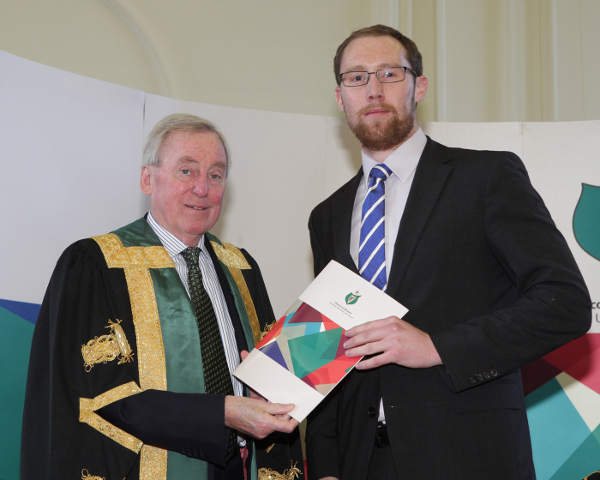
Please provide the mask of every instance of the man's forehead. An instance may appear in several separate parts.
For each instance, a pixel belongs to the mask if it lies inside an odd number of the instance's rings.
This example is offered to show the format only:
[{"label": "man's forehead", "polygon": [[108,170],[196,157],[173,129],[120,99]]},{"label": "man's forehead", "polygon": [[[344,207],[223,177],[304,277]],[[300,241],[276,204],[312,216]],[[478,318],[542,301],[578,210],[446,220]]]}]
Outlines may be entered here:
[{"label": "man's forehead", "polygon": [[214,150],[219,154],[225,154],[225,148],[219,136],[214,132],[209,131],[205,132],[176,131],[169,134],[163,143],[161,150],[162,155],[166,152],[175,152],[188,150],[201,149],[207,151]]},{"label": "man's forehead", "polygon": [[201,143],[210,143],[214,142],[222,145],[219,136],[215,132],[209,131],[204,131],[196,132],[198,131],[176,130],[176,131],[169,133],[164,140],[163,145],[171,144],[172,145],[177,145],[192,140]]},{"label": "man's forehead", "polygon": [[356,39],[349,43],[344,52],[341,63],[342,71],[357,68],[365,68],[375,66],[378,68],[382,68],[390,66],[399,66],[401,62],[406,60],[406,52],[404,47],[397,39],[387,36],[365,37],[361,37]]}]

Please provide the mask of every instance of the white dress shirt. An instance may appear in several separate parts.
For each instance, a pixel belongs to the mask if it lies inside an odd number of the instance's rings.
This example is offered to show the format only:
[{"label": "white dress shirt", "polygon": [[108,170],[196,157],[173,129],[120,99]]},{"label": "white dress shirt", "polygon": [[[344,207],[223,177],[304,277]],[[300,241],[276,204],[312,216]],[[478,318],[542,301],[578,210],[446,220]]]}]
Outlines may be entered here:
[{"label": "white dress shirt", "polygon": [[[395,244],[400,224],[417,166],[426,144],[427,139],[420,127],[414,134],[387,157],[383,163],[390,168],[392,174],[385,182],[385,249],[386,279],[389,279]],[[360,230],[362,219],[362,208],[368,190],[370,170],[379,163],[367,156],[363,149],[362,158],[363,178],[358,187],[353,208],[351,230],[350,253],[358,269],[359,259]],[[385,415],[382,401],[380,401],[378,421],[385,422]]]},{"label": "white dress shirt", "polygon": [[[400,223],[418,163],[428,139],[420,128],[412,136],[387,157],[383,163],[390,168],[392,174],[385,182],[385,244],[386,274],[388,279],[392,260],[395,243]],[[362,158],[363,178],[357,190],[353,209],[351,230],[350,253],[358,269],[359,246],[360,240],[360,227],[362,219],[362,207],[368,190],[370,170],[379,163],[368,156],[363,149]]]},{"label": "white dress shirt", "polygon": [[[199,265],[202,276],[203,284],[212,303],[218,323],[227,362],[230,373],[236,369],[240,362],[235,333],[229,312],[214,265],[204,245],[204,235],[197,246],[201,249],[199,257]],[[177,272],[189,296],[190,296],[187,278],[188,267],[181,253],[189,246],[159,225],[149,212],[147,218],[149,224],[155,232],[175,264]],[[236,378],[232,376],[234,392],[236,396],[243,396],[243,386]]]}]

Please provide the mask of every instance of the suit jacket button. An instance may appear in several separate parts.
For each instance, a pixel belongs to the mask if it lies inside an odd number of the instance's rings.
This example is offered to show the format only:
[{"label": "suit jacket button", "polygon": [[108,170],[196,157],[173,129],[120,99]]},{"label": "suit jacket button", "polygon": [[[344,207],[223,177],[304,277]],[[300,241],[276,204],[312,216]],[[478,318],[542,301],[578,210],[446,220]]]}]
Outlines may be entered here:
[{"label": "suit jacket button", "polygon": [[472,384],[476,383],[477,380],[476,379],[474,376],[470,376],[468,379],[468,382]]},{"label": "suit jacket button", "polygon": [[488,379],[489,379],[491,375],[490,376],[490,372],[483,372],[483,378]]},{"label": "suit jacket button", "polygon": [[477,381],[481,381],[483,380],[483,376],[481,374],[477,374],[476,377]]},{"label": "suit jacket button", "polygon": [[494,369],[490,371],[491,376],[496,377],[498,375],[498,371],[495,369]]},{"label": "suit jacket button", "polygon": [[374,418],[376,415],[376,409],[372,407],[371,406],[368,410],[368,415],[370,418]]}]

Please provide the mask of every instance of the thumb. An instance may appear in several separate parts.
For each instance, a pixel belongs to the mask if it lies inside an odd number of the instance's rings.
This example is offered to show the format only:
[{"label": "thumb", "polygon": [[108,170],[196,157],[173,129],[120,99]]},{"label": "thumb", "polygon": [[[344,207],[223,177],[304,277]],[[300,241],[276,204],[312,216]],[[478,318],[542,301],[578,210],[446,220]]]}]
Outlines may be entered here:
[{"label": "thumb", "polygon": [[294,404],[288,404],[270,403],[272,404],[268,404],[269,408],[269,412],[273,415],[277,415],[286,414],[294,410],[295,406]]}]

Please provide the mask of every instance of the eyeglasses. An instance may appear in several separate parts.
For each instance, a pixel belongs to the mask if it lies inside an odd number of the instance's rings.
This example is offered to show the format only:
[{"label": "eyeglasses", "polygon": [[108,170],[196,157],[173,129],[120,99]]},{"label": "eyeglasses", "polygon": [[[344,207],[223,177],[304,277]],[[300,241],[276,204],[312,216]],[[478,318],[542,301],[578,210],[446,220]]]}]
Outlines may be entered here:
[{"label": "eyeglasses", "polygon": [[379,69],[375,72],[359,71],[351,71],[340,74],[340,78],[343,85],[347,87],[356,87],[366,85],[369,81],[370,75],[375,74],[381,83],[392,83],[404,81],[406,74],[406,70],[416,77],[418,77],[415,71],[407,67],[390,67]]}]

